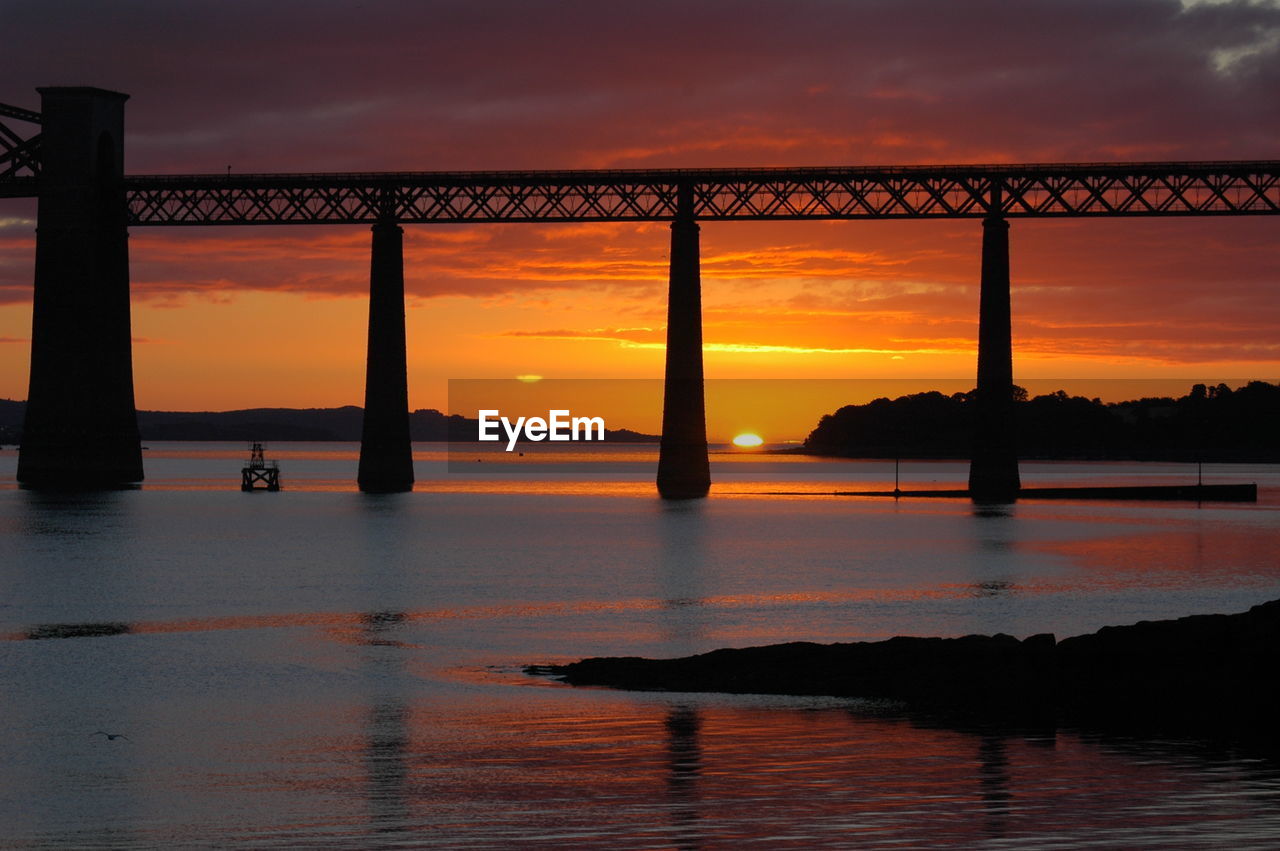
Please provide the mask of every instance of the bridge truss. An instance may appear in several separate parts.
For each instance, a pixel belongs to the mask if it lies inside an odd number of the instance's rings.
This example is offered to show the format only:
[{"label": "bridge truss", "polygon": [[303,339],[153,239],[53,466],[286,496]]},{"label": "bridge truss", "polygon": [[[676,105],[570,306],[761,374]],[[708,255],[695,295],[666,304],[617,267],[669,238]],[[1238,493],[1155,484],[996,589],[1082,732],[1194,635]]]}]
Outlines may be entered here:
[{"label": "bridge truss", "polygon": [[0,197],[16,197],[33,196],[37,193],[36,178],[40,172],[41,158],[41,135],[39,131],[32,134],[20,133],[2,119],[8,119],[39,126],[42,122],[41,113],[0,103]]},{"label": "bridge truss", "polygon": [[[366,224],[390,220],[406,223],[445,223],[661,221],[675,218],[679,188],[692,187],[693,215],[702,220],[746,220],[980,218],[995,214],[1009,218],[1239,215],[1280,213],[1280,161],[1198,162],[754,169],[194,175],[137,175],[124,177],[130,224],[140,226],[308,224]],[[21,134],[0,120],[0,197],[33,197],[39,194],[41,134]],[[41,114],[0,103],[0,118],[41,125]]]},{"label": "bridge truss", "polygon": [[125,178],[131,224],[153,226],[280,224],[358,224],[390,219],[405,223],[656,221],[673,219],[680,185],[693,187],[694,215],[701,220],[746,220],[980,218],[996,213],[1008,218],[1239,215],[1280,213],[1280,161],[1213,162],[849,168],[311,174],[136,176]]},{"label": "bridge truss", "polygon": [[[366,224],[390,220],[406,223],[657,221],[674,219],[680,187],[692,188],[693,216],[705,220],[740,220],[980,218],[994,214],[1009,218],[1244,215],[1280,213],[1280,161],[1195,162],[751,169],[192,175],[137,175],[124,178],[130,225],[147,226],[306,224]],[[35,197],[40,193],[41,133],[18,133],[4,119],[41,126],[41,113],[0,103],[0,197]]]}]

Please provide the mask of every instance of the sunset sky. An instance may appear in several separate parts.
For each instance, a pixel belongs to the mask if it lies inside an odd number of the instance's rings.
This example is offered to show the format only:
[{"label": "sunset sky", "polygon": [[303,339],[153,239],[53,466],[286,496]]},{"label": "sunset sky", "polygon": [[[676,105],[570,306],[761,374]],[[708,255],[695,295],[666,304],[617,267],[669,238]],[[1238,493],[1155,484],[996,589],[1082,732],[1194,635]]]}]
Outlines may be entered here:
[{"label": "sunset sky", "polygon": [[[670,2],[208,2],[0,2],[0,102],[38,109],[37,85],[90,85],[128,92],[126,166],[130,173],[432,170],[765,166],[1280,158],[1280,3],[1141,0]],[[980,234],[977,221],[703,224],[702,241],[707,376],[717,378],[963,378],[974,374]],[[1280,216],[1215,220],[1013,221],[1011,235],[1016,379],[1109,377],[1276,378],[1280,370]],[[193,410],[362,403],[370,235],[367,227],[134,229],[131,234],[135,376],[139,408]],[[445,407],[448,378],[660,378],[669,232],[666,224],[512,225],[405,227],[411,407]],[[0,200],[0,397],[26,398],[35,204]]]}]

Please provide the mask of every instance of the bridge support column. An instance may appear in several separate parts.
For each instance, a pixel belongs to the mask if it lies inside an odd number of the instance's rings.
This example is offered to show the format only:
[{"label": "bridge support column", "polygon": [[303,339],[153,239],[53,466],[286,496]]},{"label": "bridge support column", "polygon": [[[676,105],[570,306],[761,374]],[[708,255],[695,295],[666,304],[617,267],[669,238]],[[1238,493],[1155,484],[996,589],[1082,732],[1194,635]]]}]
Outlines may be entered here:
[{"label": "bridge support column", "polygon": [[142,481],[143,475],[132,371],[127,212],[123,186],[123,124],[125,95],[89,87],[42,88],[42,161],[38,202],[30,382],[16,479],[28,487],[98,488]]},{"label": "bridge support column", "polygon": [[1000,215],[989,215],[983,222],[983,235],[974,445],[969,475],[969,489],[972,500],[982,502],[1010,502],[1016,500],[1020,485],[1017,457],[1013,391],[1008,224]]},{"label": "bridge support column", "polygon": [[372,246],[366,387],[358,481],[359,489],[366,492],[396,492],[412,490],[414,478],[409,427],[403,269],[403,230],[391,220],[372,226]]},{"label": "bridge support column", "polygon": [[693,193],[691,184],[682,184],[678,191],[676,218],[672,223],[663,420],[657,480],[658,491],[664,499],[684,499],[705,497],[711,487],[706,433],[703,373],[699,250],[699,229],[693,211]]}]

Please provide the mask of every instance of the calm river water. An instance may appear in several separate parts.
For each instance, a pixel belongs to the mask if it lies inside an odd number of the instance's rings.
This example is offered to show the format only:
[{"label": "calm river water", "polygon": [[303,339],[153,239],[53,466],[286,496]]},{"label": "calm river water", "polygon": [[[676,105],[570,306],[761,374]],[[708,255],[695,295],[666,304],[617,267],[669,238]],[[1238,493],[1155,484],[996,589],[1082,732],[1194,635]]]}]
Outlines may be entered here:
[{"label": "calm river water", "polygon": [[[1054,632],[1060,637],[1147,618],[1239,611],[1280,594],[1280,466],[1206,466],[1206,482],[1258,481],[1259,505],[1022,502],[1005,510],[978,510],[965,501],[837,498],[830,491],[893,487],[893,464],[723,453],[713,457],[717,486],[708,500],[665,504],[653,495],[653,447],[608,447],[570,458],[530,452],[510,469],[457,458],[449,473],[440,446],[419,445],[415,493],[372,497],[355,492],[353,444],[276,444],[286,490],[275,494],[238,491],[241,445],[155,443],[145,452],[148,480],[141,489],[89,495],[34,493],[14,486],[15,451],[0,453],[0,847],[381,847],[716,848],[720,847],[1275,848],[1280,841],[1280,765],[1259,755],[1193,741],[1125,739],[1069,729],[1022,731],[947,727],[854,701],[577,690],[521,674],[521,666],[598,655],[671,655],[792,640],[848,641],[892,636]],[[1024,464],[1024,483],[1195,481],[1187,465]],[[960,486],[964,464],[903,463],[903,488]]]}]

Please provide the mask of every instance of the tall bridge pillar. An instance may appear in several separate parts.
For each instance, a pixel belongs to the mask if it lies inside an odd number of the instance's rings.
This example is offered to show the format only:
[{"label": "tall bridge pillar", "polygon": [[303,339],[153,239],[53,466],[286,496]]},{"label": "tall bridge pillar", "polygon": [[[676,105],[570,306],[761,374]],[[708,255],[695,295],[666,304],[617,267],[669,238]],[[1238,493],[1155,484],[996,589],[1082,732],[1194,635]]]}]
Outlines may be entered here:
[{"label": "tall bridge pillar", "polygon": [[682,183],[678,190],[676,215],[672,225],[663,420],[657,480],[659,494],[666,499],[704,498],[711,487],[706,433],[703,376],[699,244],[699,228],[694,215],[692,184]]},{"label": "tall bridge pillar", "polygon": [[983,220],[983,234],[974,447],[969,472],[969,487],[971,498],[981,502],[1010,502],[1016,499],[1020,486],[1017,457],[1013,391],[1008,223],[1002,216],[994,213]]},{"label": "tall bridge pillar", "polygon": [[30,382],[16,479],[28,487],[110,487],[142,480],[143,472],[133,384],[126,203],[122,181],[124,94],[86,87],[42,88],[42,146],[38,198]]},{"label": "tall bridge pillar", "polygon": [[396,492],[412,490],[414,478],[409,427],[403,269],[403,229],[393,221],[383,221],[372,226],[372,248],[366,386],[358,480],[359,489],[366,492]]}]

